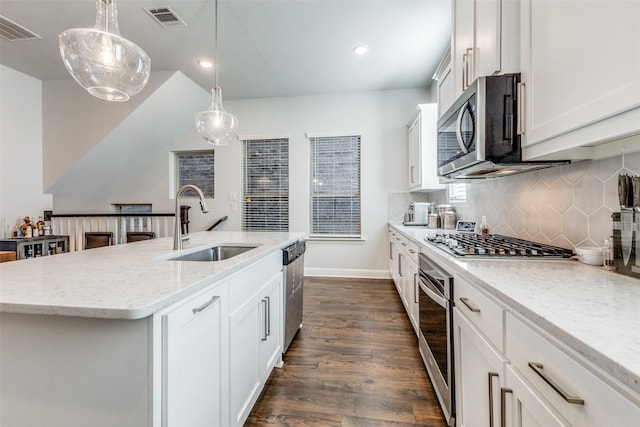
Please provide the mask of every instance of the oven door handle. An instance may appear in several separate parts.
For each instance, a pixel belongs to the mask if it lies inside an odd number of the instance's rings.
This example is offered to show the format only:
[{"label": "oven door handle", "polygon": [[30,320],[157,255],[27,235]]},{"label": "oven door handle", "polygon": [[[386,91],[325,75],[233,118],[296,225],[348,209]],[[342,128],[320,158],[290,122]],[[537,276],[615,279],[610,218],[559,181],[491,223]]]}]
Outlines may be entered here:
[{"label": "oven door handle", "polygon": [[433,286],[422,276],[419,277],[420,282],[419,285],[421,290],[431,299],[443,308],[447,309],[447,299],[440,295],[431,288]]}]

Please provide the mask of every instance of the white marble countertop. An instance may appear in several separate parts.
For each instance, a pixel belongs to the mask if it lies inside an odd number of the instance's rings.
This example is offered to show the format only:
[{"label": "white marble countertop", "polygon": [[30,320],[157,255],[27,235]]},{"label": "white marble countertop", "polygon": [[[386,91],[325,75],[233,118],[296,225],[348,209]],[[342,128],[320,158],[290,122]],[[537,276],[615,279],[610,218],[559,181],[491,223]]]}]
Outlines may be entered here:
[{"label": "white marble countertop", "polygon": [[421,251],[450,268],[452,274],[458,274],[482,287],[506,305],[543,329],[575,351],[627,386],[636,393],[640,393],[640,280],[603,270],[602,267],[585,265],[574,259],[541,261],[535,260],[471,259],[460,258],[450,255],[424,239],[437,231],[418,227],[408,227],[392,223],[394,228],[419,244]]},{"label": "white marble countertop", "polygon": [[[191,233],[182,251],[173,251],[173,237],[162,238],[12,262],[0,264],[0,312],[122,319],[137,319],[146,317],[165,307],[234,273],[269,254],[305,237],[303,233],[241,232],[212,232]],[[197,262],[167,261],[166,258],[222,243],[257,244],[257,248],[223,261],[211,262]]]}]

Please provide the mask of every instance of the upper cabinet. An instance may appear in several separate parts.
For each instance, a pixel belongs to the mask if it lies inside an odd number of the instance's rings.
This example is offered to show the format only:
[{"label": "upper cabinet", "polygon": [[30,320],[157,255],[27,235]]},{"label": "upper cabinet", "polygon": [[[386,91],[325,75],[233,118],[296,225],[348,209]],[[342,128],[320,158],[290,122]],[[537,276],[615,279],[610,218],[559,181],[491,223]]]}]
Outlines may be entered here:
[{"label": "upper cabinet", "polygon": [[437,68],[433,78],[436,82],[437,88],[437,117],[440,118],[445,111],[452,105],[456,98],[455,96],[451,58],[451,47],[448,46]]},{"label": "upper cabinet", "polygon": [[503,73],[518,72],[519,64],[519,0],[452,0],[452,41],[451,45],[454,99],[458,97],[477,77]]},{"label": "upper cabinet", "polygon": [[522,21],[521,52],[523,90],[521,92],[524,110],[523,154],[526,159],[597,158],[640,149],[639,139],[627,139],[604,145],[599,144],[640,132],[640,29],[640,2],[619,0],[580,2],[523,0],[521,6]]},{"label": "upper cabinet", "polygon": [[440,184],[437,174],[437,104],[421,104],[416,109],[408,124],[409,189],[411,191],[429,191],[440,190],[444,188],[444,184]]}]

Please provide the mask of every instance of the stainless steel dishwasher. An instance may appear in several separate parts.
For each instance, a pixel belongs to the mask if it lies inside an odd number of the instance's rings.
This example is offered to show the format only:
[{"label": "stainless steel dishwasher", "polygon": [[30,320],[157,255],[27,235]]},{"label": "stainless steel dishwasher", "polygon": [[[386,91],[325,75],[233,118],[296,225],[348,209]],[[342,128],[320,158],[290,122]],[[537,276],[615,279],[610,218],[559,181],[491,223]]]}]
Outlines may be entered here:
[{"label": "stainless steel dishwasher", "polygon": [[305,241],[299,241],[287,247],[283,248],[284,302],[284,311],[285,315],[284,324],[284,340],[283,353],[287,351],[298,330],[302,327],[303,305],[303,286],[304,264],[304,255],[306,248]]}]

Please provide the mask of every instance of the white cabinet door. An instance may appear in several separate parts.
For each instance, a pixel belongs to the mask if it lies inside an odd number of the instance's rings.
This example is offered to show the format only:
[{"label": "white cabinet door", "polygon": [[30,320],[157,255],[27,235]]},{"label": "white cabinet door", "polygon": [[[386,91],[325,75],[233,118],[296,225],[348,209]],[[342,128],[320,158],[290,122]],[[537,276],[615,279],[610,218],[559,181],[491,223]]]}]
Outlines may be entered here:
[{"label": "white cabinet door", "polygon": [[276,274],[269,282],[261,300],[262,318],[264,319],[261,326],[262,332],[260,347],[260,369],[262,376],[261,380],[264,384],[272,370],[281,361],[282,347],[282,333],[280,325],[283,324],[281,319],[282,313],[282,305],[281,303],[283,295],[282,282],[283,278],[282,274]]},{"label": "white cabinet door", "polygon": [[168,313],[162,315],[162,367],[163,371],[162,382],[162,426],[168,427],[175,426],[194,427],[205,426],[221,426],[225,424],[221,418],[221,335],[222,319],[220,286],[191,299]]},{"label": "white cabinet door", "polygon": [[[525,131],[523,145],[528,158],[550,156],[554,153],[640,130],[640,121],[630,121],[619,117],[614,120],[609,118],[640,106],[640,42],[640,2],[624,0],[596,1],[541,1],[523,0],[522,5],[522,80],[525,85]],[[572,134],[590,125],[589,132],[573,135]]]},{"label": "white cabinet door", "polygon": [[409,170],[409,188],[412,189],[420,186],[421,182],[421,177],[420,146],[420,120],[418,115],[409,125],[408,132],[408,148]]},{"label": "white cabinet door", "polygon": [[454,88],[454,79],[451,65],[449,65],[438,79],[437,85],[438,107],[438,118],[440,118],[447,109],[452,105],[456,98]]},{"label": "white cabinet door", "polygon": [[231,426],[241,426],[248,416],[254,404],[261,387],[261,373],[259,356],[263,329],[262,298],[253,298],[235,312],[230,314],[229,321],[229,335],[230,347],[229,351],[230,367],[230,384]]},{"label": "white cabinet door", "polygon": [[419,331],[419,318],[418,295],[418,279],[419,269],[418,265],[412,258],[408,258],[407,267],[407,273],[405,283],[405,288],[403,294],[406,301],[407,312],[417,338]]},{"label": "white cabinet door", "polygon": [[473,80],[469,79],[473,72],[470,57],[473,53],[474,45],[474,14],[475,0],[454,0],[452,3],[452,21],[453,26],[452,49],[452,60],[454,91],[455,99],[459,96]]},{"label": "white cabinet door", "polygon": [[501,412],[500,391],[504,384],[504,367],[507,362],[503,355],[497,351],[482,334],[456,307],[453,311],[454,319],[454,360],[456,395],[456,422],[459,427],[496,427],[501,425],[499,419]]},{"label": "white cabinet door", "polygon": [[479,0],[475,2],[475,22],[474,45],[471,59],[472,69],[472,73],[470,77],[470,83],[479,76],[486,76],[494,74],[501,70],[501,22],[502,0]]},{"label": "white cabinet door", "polygon": [[283,296],[282,283],[282,273],[278,271],[265,281],[258,292],[229,316],[229,335],[230,347],[229,351],[230,365],[230,388],[231,426],[241,426],[247,418],[273,368],[281,361],[282,349],[282,300]]},{"label": "white cabinet door", "polygon": [[437,174],[437,116],[438,104],[420,104],[416,109],[408,124],[408,147],[409,169],[409,189],[412,191],[433,191],[443,189],[444,185],[439,183],[439,178]]},{"label": "white cabinet door", "polygon": [[505,405],[504,412],[505,419],[500,423],[501,427],[570,427],[570,424],[565,420],[554,410],[528,385],[524,379],[520,378],[510,366],[506,366],[506,386],[500,391],[503,395],[502,399]]}]

